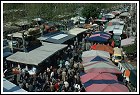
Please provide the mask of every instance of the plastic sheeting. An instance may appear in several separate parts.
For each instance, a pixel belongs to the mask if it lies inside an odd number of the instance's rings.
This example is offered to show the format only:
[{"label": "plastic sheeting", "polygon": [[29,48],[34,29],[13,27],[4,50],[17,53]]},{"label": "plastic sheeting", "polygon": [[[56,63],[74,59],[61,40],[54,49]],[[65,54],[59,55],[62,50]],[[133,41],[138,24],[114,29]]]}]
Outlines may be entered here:
[{"label": "plastic sheeting", "polygon": [[18,86],[12,83],[4,78],[3,79],[3,92],[28,92],[26,91],[23,89],[22,89]]}]

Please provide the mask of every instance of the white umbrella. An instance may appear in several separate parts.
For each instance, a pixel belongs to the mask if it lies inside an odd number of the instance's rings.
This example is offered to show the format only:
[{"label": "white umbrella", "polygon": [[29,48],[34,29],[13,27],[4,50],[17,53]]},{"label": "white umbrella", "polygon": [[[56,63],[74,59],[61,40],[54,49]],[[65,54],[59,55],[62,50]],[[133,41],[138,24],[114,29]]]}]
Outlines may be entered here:
[{"label": "white umbrella", "polygon": [[114,18],[116,16],[114,14],[108,13],[110,14],[106,14],[105,17],[108,18]]}]

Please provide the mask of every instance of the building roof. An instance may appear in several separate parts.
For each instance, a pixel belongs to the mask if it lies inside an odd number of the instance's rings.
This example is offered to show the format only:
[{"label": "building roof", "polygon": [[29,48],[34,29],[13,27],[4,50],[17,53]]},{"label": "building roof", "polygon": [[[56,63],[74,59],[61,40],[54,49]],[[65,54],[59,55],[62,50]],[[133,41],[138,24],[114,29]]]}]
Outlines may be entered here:
[{"label": "building roof", "polygon": [[35,65],[37,65],[44,61],[46,59],[54,54],[60,50],[66,47],[67,47],[67,45],[57,44],[50,43],[44,42],[42,43],[43,45],[29,52],[17,52],[14,54],[6,58],[8,61],[16,62],[21,63]]},{"label": "building roof", "polygon": [[77,35],[81,33],[85,32],[89,29],[78,28],[74,28],[70,30],[69,29],[68,33],[73,35]]},{"label": "building roof", "polygon": [[57,44],[61,44],[69,40],[70,39],[74,38],[75,36],[76,35],[69,34],[62,32],[58,32],[50,35],[46,35],[42,37],[40,37],[37,39],[44,41],[53,43]]}]

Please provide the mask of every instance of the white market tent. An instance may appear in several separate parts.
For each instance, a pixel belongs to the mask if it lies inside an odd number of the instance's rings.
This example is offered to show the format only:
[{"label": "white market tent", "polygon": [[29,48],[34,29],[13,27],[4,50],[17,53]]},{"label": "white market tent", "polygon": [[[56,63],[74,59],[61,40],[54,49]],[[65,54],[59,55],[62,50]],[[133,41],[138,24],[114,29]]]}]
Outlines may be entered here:
[{"label": "white market tent", "polygon": [[94,20],[96,21],[103,22],[107,22],[107,20],[99,19]]},{"label": "white market tent", "polygon": [[112,20],[108,22],[112,22],[118,24],[125,24],[124,21],[123,21],[120,19],[114,18],[116,19],[112,19]]},{"label": "white market tent", "polygon": [[116,18],[109,21],[110,22],[119,22],[121,20]]},{"label": "white market tent", "polygon": [[123,31],[124,30],[118,29],[114,29],[113,32],[115,35],[121,35]]},{"label": "white market tent", "polygon": [[112,13],[115,13],[120,14],[122,12],[118,11],[112,11]]},{"label": "white market tent", "polygon": [[123,30],[124,29],[124,25],[119,25],[119,29]]},{"label": "white market tent", "polygon": [[13,36],[12,37],[22,38],[22,32],[24,32],[24,35],[30,36],[28,35],[28,31],[20,31],[18,32],[17,32],[10,34],[6,35],[9,37]]},{"label": "white market tent", "polygon": [[86,19],[82,17],[78,16],[74,17],[72,17],[71,20],[73,20],[75,24],[77,21],[80,21],[80,23],[85,23],[85,21]]},{"label": "white market tent", "polygon": [[130,13],[128,12],[124,12],[119,15],[121,17],[122,16],[126,17],[130,16]]},{"label": "white market tent", "polygon": [[28,92],[26,91],[23,89],[22,89],[18,86],[12,83],[4,78],[3,79],[3,92]]},{"label": "white market tent", "polygon": [[67,47],[67,45],[57,44],[50,43],[44,42],[42,43],[43,45],[39,47],[38,48],[33,50],[29,52],[17,52],[14,54],[6,58],[8,61],[16,62],[21,63],[34,65],[38,65],[39,64],[49,57],[56,53],[57,51],[61,50],[66,47]]},{"label": "white market tent", "polygon": [[104,17],[109,18],[114,18],[116,16],[114,14],[110,13],[104,15],[106,16]]},{"label": "white market tent", "polygon": [[115,26],[107,26],[108,27],[104,30],[105,32],[112,31],[113,31],[114,27]]},{"label": "white market tent", "polygon": [[74,28],[70,30],[69,29],[68,33],[73,35],[77,35],[84,32],[88,30],[88,29],[76,28]]},{"label": "white market tent", "polygon": [[83,52],[82,57],[86,57],[99,56],[103,57],[110,58],[110,56],[109,52],[98,50],[91,50]]},{"label": "white market tent", "polygon": [[135,38],[136,37],[132,37],[128,38],[121,40],[121,46],[124,46],[134,44]]}]

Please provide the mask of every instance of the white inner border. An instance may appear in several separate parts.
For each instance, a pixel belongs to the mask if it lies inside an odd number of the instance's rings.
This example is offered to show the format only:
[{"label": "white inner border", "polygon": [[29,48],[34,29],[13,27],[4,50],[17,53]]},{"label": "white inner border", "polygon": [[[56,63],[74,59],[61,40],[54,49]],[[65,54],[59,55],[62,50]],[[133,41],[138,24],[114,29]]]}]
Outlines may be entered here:
[{"label": "white inner border", "polygon": [[[1,67],[3,67],[3,3],[137,3],[137,58],[138,56],[137,61],[137,92],[30,92],[24,93],[22,92],[24,94],[48,94],[46,93],[51,94],[139,94],[139,1],[1,1],[1,61],[2,59],[1,63]],[[2,94],[21,94],[21,92],[20,93],[16,92],[3,92],[3,70],[0,71],[2,71],[1,74],[1,90]]]}]

